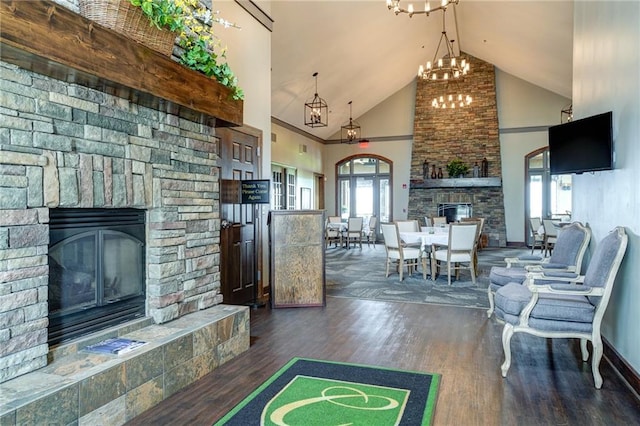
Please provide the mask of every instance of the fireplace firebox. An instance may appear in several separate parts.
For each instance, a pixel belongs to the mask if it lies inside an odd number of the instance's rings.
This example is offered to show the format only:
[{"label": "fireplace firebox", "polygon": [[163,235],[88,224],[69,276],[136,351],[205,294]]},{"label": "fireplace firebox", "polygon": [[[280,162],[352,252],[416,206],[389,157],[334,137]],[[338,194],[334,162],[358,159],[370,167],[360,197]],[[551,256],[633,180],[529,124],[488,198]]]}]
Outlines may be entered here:
[{"label": "fireplace firebox", "polygon": [[66,341],[143,316],[145,311],[145,211],[135,209],[70,209],[60,208],[50,210],[49,277],[48,295],[49,299],[49,317],[48,340],[50,345]]},{"label": "fireplace firebox", "polygon": [[472,216],[472,205],[469,203],[442,203],[438,205],[438,216],[446,216],[447,220],[447,223],[459,222],[462,218],[468,218]]}]

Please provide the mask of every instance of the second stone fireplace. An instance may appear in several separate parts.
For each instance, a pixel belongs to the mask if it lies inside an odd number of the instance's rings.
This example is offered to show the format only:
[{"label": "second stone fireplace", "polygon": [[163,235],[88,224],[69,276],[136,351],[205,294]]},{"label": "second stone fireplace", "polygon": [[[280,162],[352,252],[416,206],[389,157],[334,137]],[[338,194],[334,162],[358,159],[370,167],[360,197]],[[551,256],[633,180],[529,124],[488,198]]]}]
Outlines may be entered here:
[{"label": "second stone fireplace", "polygon": [[[433,108],[431,102],[447,88],[446,84],[417,79],[414,125],[414,139],[412,147],[408,218],[422,218],[426,216],[447,215],[449,223],[465,216],[483,217],[485,221],[483,228],[483,237],[489,246],[506,246],[506,231],[501,173],[502,173],[498,117],[497,108],[494,66],[461,52],[471,65],[471,72],[459,82],[459,89],[473,97],[473,103],[463,108],[447,109]],[[440,169],[447,173],[447,165],[456,159],[466,164],[470,171],[463,177],[453,177],[431,178],[427,170]],[[486,171],[479,177],[471,172],[475,165],[486,164]]]}]

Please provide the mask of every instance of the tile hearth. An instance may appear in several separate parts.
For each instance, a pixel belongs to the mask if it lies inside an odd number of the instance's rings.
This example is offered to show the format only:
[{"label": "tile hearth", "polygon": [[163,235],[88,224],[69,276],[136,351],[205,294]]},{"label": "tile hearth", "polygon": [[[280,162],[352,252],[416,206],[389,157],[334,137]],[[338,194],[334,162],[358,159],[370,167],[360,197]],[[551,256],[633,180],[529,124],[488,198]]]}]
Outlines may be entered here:
[{"label": "tile hearth", "polygon": [[[32,424],[88,424],[121,425],[207,374],[249,348],[249,312],[246,306],[217,305],[206,310],[199,311],[164,324],[154,324],[150,318],[135,321],[126,326],[103,331],[51,351],[49,366],[0,384],[0,425]],[[117,336],[148,341],[147,345],[124,355],[107,355],[90,353],[82,350],[86,345]]]}]

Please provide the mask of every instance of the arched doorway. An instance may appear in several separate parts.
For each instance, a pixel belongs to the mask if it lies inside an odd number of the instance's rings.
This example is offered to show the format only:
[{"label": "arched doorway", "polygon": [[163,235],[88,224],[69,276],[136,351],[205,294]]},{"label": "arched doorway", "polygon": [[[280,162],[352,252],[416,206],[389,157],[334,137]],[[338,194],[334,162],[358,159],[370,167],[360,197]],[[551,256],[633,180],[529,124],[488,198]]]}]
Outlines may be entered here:
[{"label": "arched doorway", "polygon": [[378,217],[378,223],[391,221],[392,201],[392,161],[386,158],[372,154],[365,154],[348,157],[336,164],[336,212],[344,220],[356,216],[364,218],[364,226],[368,226],[369,217],[374,216]]}]

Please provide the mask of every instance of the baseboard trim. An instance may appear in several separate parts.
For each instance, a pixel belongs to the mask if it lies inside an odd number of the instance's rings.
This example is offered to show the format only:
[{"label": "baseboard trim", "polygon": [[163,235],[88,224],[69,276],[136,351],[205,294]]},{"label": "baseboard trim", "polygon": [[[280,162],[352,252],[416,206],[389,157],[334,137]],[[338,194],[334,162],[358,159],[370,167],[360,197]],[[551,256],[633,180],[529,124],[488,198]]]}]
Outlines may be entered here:
[{"label": "baseboard trim", "polygon": [[604,337],[603,340],[603,352],[604,356],[620,375],[634,391],[637,396],[640,395],[640,375],[634,369],[615,349]]}]

